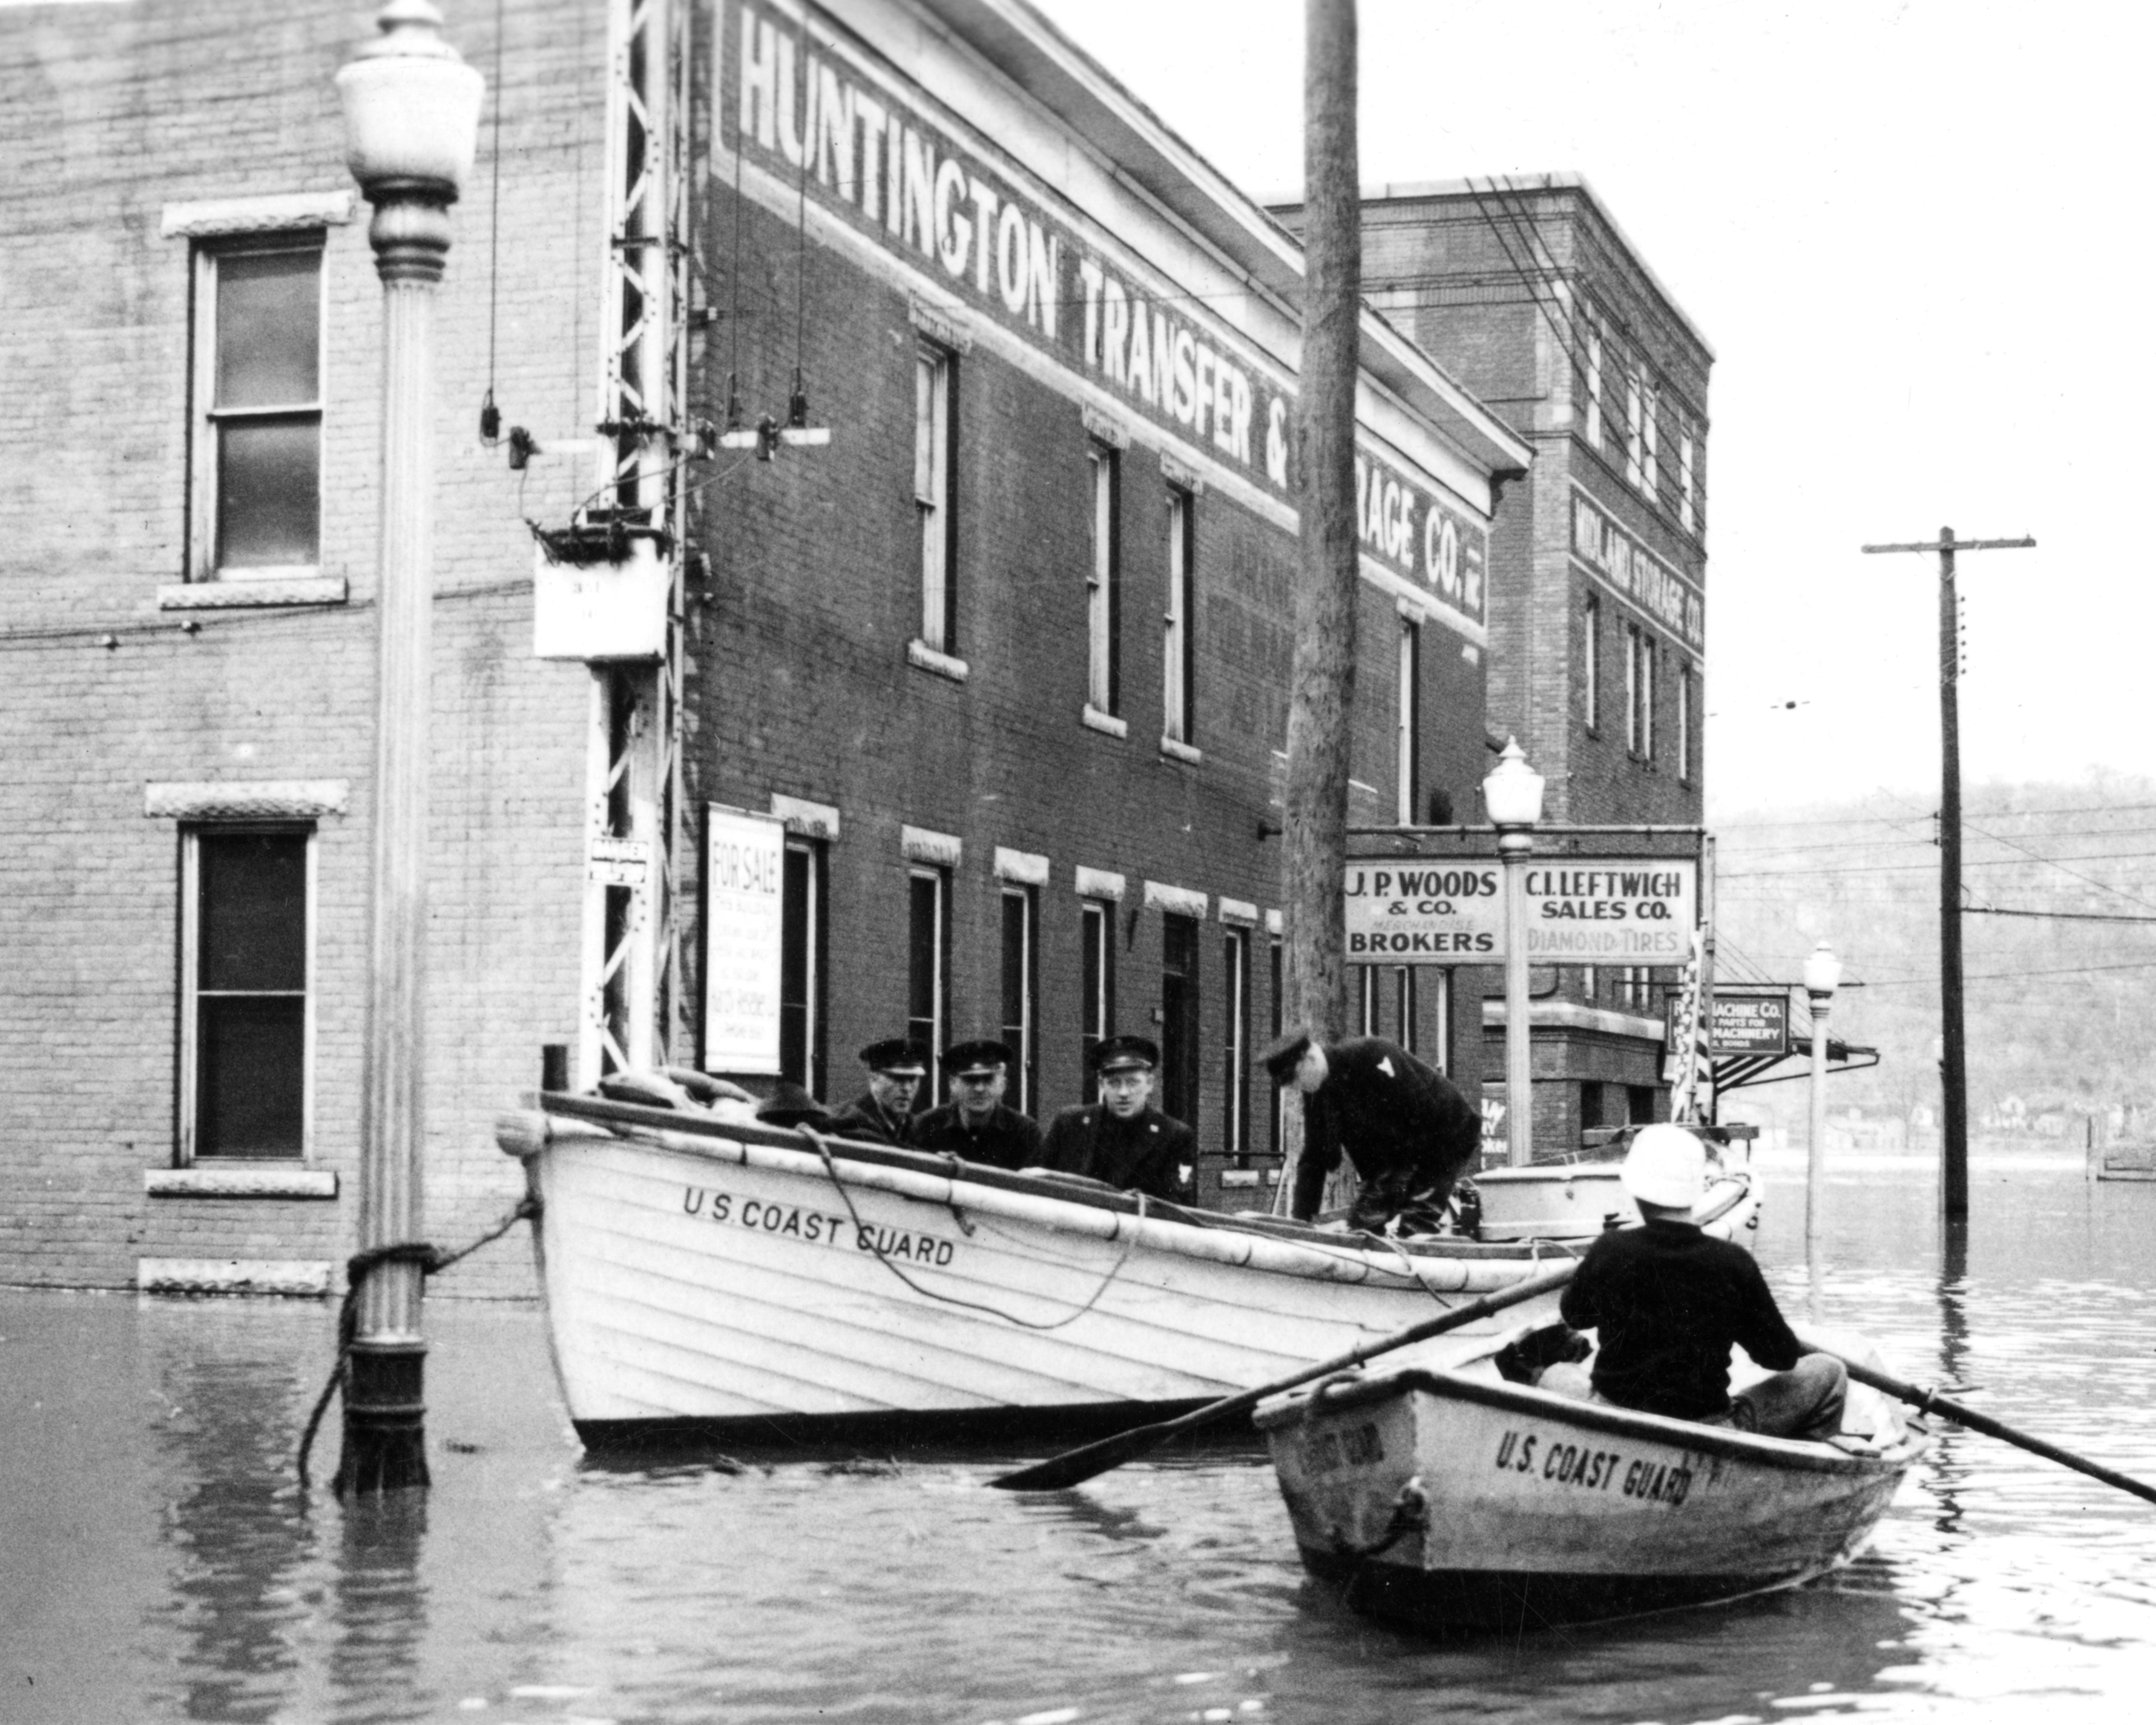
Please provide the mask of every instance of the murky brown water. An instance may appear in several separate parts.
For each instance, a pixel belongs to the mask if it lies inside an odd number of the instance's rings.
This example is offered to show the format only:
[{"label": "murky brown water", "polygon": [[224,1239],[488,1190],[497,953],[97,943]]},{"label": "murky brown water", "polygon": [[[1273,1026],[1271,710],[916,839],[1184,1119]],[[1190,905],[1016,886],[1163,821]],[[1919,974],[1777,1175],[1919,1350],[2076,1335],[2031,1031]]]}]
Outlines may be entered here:
[{"label": "murky brown water", "polygon": [[[352,1512],[294,1483],[291,1452],[331,1348],[331,1315],[322,1307],[0,1291],[0,1720],[109,1725],[133,1721],[909,1721],[1040,1725],[1127,1721],[1756,1721],[1851,1715],[1974,1722],[2143,1718],[2156,1707],[2156,1510],[1995,1443],[1950,1430],[1904,1492],[1870,1557],[1825,1584],[1743,1604],[1558,1635],[1445,1649],[1359,1622],[1300,1571],[1270,1475],[1255,1449],[1112,1472],[1076,1493],[1024,1500],[984,1489],[994,1458],[620,1468],[584,1462],[564,1432],[536,1312],[439,1301],[430,1307],[433,1491],[423,1505]],[[1873,1333],[1905,1374],[1968,1383],[1979,1406],[2156,1479],[2156,1336],[2147,1288],[2156,1265],[2156,1185],[2084,1185],[2077,1161],[1979,1163],[1966,1250],[1943,1251],[1922,1165],[1874,1160],[1835,1179],[1817,1317]],[[1805,1308],[1799,1170],[1773,1166],[1761,1254],[1787,1304]],[[334,1467],[334,1419],[316,1469]]]}]

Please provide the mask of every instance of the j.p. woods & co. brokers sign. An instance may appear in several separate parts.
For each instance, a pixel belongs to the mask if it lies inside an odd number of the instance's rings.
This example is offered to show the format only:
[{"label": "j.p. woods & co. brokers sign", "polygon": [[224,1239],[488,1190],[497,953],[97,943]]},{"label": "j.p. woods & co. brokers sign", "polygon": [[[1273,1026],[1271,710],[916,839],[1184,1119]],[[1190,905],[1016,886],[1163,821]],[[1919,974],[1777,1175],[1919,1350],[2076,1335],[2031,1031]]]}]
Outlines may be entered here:
[{"label": "j.p. woods & co. brokers sign", "polygon": [[[718,0],[721,60],[715,89],[714,180],[729,185],[733,151],[783,187],[788,220],[797,196],[839,222],[875,254],[1102,391],[1136,419],[1152,424],[1277,501],[1291,503],[1293,393],[1279,375],[1167,280],[1119,261],[1034,187],[957,136],[959,122],[932,116],[929,100],[826,25],[803,33],[798,11],[747,0]],[[1479,626],[1486,617],[1486,529],[1461,502],[1365,443],[1356,455],[1358,534],[1365,555]]]},{"label": "j.p. woods & co. brokers sign", "polygon": [[[1698,906],[1697,862],[1688,860],[1567,859],[1532,863],[1525,870],[1527,952],[1531,963],[1672,965],[1686,963]],[[1349,860],[1345,866],[1346,957],[1349,963],[1448,965],[1498,963],[1507,957],[1503,870],[1496,861],[1433,861],[1395,858]]]}]

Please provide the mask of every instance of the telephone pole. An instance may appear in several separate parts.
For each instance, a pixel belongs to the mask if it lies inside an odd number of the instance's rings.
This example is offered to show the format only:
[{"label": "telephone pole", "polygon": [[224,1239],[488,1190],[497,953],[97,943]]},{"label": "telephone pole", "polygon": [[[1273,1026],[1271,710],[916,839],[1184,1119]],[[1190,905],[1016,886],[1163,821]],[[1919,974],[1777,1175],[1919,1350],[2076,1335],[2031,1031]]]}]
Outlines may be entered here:
[{"label": "telephone pole", "polygon": [[1958,608],[1954,576],[1957,552],[2035,547],[2034,537],[1958,542],[1951,527],[1945,526],[1936,541],[1863,546],[1865,554],[1936,552],[1939,560],[1939,677],[1942,736],[1940,916],[1943,1118],[1942,1206],[1948,1221],[1966,1220],[1969,1209],[1967,1103],[1961,906],[1961,806],[1958,717]]},{"label": "telephone pole", "polygon": [[[1343,884],[1358,563],[1353,467],[1359,354],[1361,250],[1358,136],[1358,20],[1355,0],[1306,0],[1306,194],[1304,308],[1295,451],[1299,562],[1292,601],[1294,627],[1283,810],[1284,1023],[1327,1040],[1341,1032],[1346,1009]],[[1289,1109],[1290,1156],[1281,1171],[1281,1194],[1290,1191],[1301,1149],[1301,1110]]]}]

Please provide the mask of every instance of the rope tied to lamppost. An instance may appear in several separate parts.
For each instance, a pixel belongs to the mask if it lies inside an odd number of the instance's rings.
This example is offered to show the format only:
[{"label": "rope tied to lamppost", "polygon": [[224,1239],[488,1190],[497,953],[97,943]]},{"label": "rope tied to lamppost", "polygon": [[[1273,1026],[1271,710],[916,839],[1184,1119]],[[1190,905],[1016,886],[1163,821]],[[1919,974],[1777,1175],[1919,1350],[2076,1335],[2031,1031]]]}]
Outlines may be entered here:
[{"label": "rope tied to lamppost", "polygon": [[379,1245],[353,1254],[346,1260],[347,1285],[340,1309],[338,1351],[331,1372],[307,1420],[297,1452],[295,1470],[303,1489],[311,1484],[309,1461],[311,1448],[331,1402],[345,1384],[349,1358],[356,1338],[358,1301],[368,1278],[382,1265],[394,1262],[418,1265],[423,1278],[440,1273],[508,1232],[519,1221],[538,1217],[542,1206],[536,1196],[529,1194],[497,1222],[465,1246],[449,1251],[427,1242],[407,1241]]}]

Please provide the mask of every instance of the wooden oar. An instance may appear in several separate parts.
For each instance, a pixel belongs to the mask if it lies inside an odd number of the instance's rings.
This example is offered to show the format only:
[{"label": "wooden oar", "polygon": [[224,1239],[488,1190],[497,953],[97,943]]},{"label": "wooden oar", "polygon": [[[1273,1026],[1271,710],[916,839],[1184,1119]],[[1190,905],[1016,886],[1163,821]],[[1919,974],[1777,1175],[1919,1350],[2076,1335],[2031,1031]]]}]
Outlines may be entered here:
[{"label": "wooden oar", "polygon": [[1923,1387],[1895,1378],[1807,1339],[1800,1338],[1804,1348],[1840,1359],[1851,1378],[1916,1407],[1920,1412],[1934,1413],[1966,1428],[2000,1440],[2155,1504],[2156,1488],[2021,1431]]},{"label": "wooden oar", "polygon": [[1578,1261],[1574,1259],[1545,1274],[1487,1295],[1279,1379],[1225,1397],[1173,1420],[1131,1429],[996,1478],[989,1482],[998,1488],[1015,1491],[1050,1491],[1077,1485],[1146,1454],[1174,1437],[1251,1409],[1261,1399],[1319,1378],[1348,1370],[1378,1355],[1464,1327],[1489,1315],[1561,1288],[1570,1278]]}]

